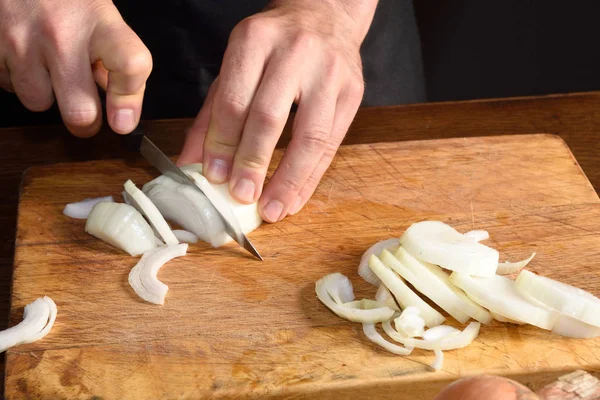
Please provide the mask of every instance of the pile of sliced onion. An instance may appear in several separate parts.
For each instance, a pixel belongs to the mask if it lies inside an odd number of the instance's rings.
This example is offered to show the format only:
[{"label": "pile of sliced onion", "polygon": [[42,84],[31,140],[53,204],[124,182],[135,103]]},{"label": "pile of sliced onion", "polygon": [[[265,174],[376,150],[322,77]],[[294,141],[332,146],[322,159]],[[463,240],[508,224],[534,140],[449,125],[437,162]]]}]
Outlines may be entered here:
[{"label": "pile of sliced onion", "polygon": [[57,306],[51,298],[44,296],[25,306],[23,316],[23,320],[18,324],[0,332],[0,352],[4,352],[11,347],[22,344],[31,343],[41,339],[47,335],[53,327],[57,314]]}]

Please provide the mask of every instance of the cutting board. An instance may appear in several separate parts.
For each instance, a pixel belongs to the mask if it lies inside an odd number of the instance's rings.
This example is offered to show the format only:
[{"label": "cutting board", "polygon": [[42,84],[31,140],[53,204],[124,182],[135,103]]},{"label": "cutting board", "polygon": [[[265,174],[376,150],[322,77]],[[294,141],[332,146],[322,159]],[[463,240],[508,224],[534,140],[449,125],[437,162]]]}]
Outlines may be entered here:
[{"label": "cutting board", "polygon": [[365,339],[360,325],[340,319],[323,306],[314,295],[314,283],[325,274],[340,271],[353,281],[357,297],[373,297],[376,290],[357,277],[356,269],[362,253],[374,242],[401,234],[411,223],[426,219],[443,220],[460,230],[487,229],[492,237],[487,243],[501,251],[501,260],[518,260],[538,252],[529,269],[600,295],[600,200],[564,142],[551,134],[371,144],[342,147],[311,201],[300,213],[277,224],[264,224],[249,236],[266,261],[255,261],[233,243],[216,250],[205,244],[191,245],[187,256],[167,263],[158,276],[170,288],[163,307],[140,301],[126,282],[128,273],[138,260],[84,233],[84,221],[70,219],[62,214],[64,204],[90,197],[113,195],[118,199],[126,178],[140,185],[157,175],[144,162],[103,161],[30,168],[24,176],[20,201],[13,284],[11,324],[20,321],[23,306],[43,294],[52,297],[58,305],[58,317],[51,333],[41,341],[8,350],[6,396],[10,399],[109,399],[348,398],[430,399],[448,383],[460,377],[484,372],[509,376],[536,388],[575,368],[594,371],[600,369],[600,340],[566,339],[531,326],[518,326],[495,322],[481,328],[480,336],[467,348],[446,352],[443,371],[431,372],[432,352],[416,350],[408,358],[390,354]]}]

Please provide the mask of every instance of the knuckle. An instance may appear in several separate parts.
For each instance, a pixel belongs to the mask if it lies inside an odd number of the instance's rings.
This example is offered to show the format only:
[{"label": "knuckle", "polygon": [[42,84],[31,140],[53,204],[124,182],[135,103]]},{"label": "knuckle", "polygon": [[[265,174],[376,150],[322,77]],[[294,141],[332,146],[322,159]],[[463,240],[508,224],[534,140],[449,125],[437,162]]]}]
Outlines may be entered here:
[{"label": "knuckle", "polygon": [[312,50],[316,47],[319,41],[319,36],[315,33],[309,30],[304,29],[296,33],[292,41],[292,48],[296,53],[303,54]]},{"label": "knuckle", "polygon": [[233,30],[230,38],[234,41],[239,40],[245,41],[250,40],[263,40],[273,36],[274,27],[271,21],[264,17],[254,16],[246,18],[239,23]]},{"label": "knuckle", "polygon": [[62,112],[62,116],[64,123],[72,127],[81,128],[85,128],[93,125],[96,120],[97,116],[96,110],[89,108],[82,108],[78,109],[69,109]]},{"label": "knuckle", "polygon": [[153,60],[150,51],[144,46],[142,46],[131,53],[121,61],[122,63],[119,69],[125,76],[142,76],[146,78],[150,75],[153,67]]},{"label": "knuckle", "polygon": [[363,79],[362,76],[356,76],[356,77],[350,80],[348,84],[348,88],[351,95],[352,96],[354,96],[358,98],[362,98],[364,94],[365,88],[365,84]]},{"label": "knuckle", "polygon": [[328,59],[325,66],[325,75],[326,79],[331,80],[339,77],[341,72],[342,72],[344,67],[347,63],[345,57],[336,52],[333,52]]},{"label": "knuckle", "polygon": [[295,193],[299,192],[302,188],[299,182],[299,181],[292,177],[286,177],[282,182],[283,187],[286,188],[286,191]]},{"label": "knuckle", "polygon": [[28,109],[35,112],[40,112],[47,111],[51,107],[54,102],[54,99],[51,93],[35,92],[27,91],[23,91],[15,90],[22,104]]},{"label": "knuckle", "polygon": [[306,134],[300,136],[299,139],[301,147],[303,148],[305,152],[312,154],[321,152],[328,147],[329,131],[322,128],[317,128],[309,130]]},{"label": "knuckle", "polygon": [[245,154],[240,157],[239,164],[242,169],[258,171],[261,171],[267,168],[269,164],[269,160],[268,158],[258,154]]},{"label": "knuckle", "polygon": [[228,137],[225,135],[220,135],[215,137],[209,137],[207,141],[207,147],[209,151],[214,152],[220,154],[234,154],[238,144],[236,140],[228,140]]},{"label": "knuckle", "polygon": [[247,101],[243,97],[242,95],[232,92],[224,92],[219,96],[220,98],[218,102],[219,103],[219,107],[225,114],[237,119],[242,118],[246,115],[247,110],[249,106]]},{"label": "knuckle", "polygon": [[267,107],[261,106],[256,106],[251,111],[252,115],[252,119],[255,120],[264,132],[270,132],[278,128],[281,123],[282,117],[278,115],[277,111]]}]

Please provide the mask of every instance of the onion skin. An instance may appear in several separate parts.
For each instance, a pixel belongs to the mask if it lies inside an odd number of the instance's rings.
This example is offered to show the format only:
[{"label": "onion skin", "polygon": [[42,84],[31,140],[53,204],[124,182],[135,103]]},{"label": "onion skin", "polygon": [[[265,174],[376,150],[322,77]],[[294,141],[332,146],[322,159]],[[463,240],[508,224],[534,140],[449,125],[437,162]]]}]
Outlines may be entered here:
[{"label": "onion skin", "polygon": [[523,385],[513,380],[497,376],[489,376],[484,375],[472,377],[464,378],[451,384],[441,391],[433,400],[517,400],[541,400],[535,393]]}]

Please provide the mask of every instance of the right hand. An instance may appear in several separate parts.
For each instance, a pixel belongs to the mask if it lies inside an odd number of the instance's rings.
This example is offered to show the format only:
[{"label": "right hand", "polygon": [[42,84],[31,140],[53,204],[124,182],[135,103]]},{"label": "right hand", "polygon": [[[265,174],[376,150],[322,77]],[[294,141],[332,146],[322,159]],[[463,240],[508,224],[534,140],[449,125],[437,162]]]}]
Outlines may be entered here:
[{"label": "right hand", "polygon": [[44,111],[50,108],[56,99],[63,121],[70,132],[79,137],[86,137],[96,134],[101,125],[102,112],[96,83],[106,91],[107,120],[114,131],[121,134],[128,134],[137,126],[140,117],[146,81],[152,69],[151,53],[124,21],[111,0],[0,0],[0,87],[15,93],[26,108],[33,111]]}]

